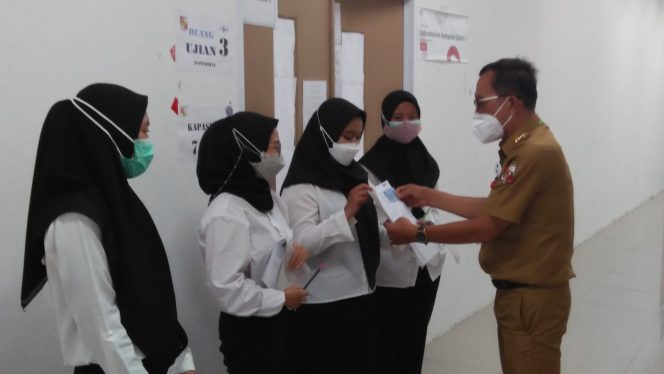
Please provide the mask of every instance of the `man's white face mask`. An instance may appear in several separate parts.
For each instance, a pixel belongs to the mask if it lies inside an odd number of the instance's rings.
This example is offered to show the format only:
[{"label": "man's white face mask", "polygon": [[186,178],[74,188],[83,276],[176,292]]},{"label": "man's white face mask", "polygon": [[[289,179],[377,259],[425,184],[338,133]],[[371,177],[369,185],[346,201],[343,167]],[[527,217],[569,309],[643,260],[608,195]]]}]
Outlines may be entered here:
[{"label": "man's white face mask", "polygon": [[[501,139],[504,134],[504,128],[512,118],[512,114],[502,125],[496,116],[508,100],[505,100],[499,107],[493,115],[484,113],[479,113],[475,112],[472,119],[472,130],[475,135],[481,142],[485,144]],[[479,100],[476,102],[481,103],[498,99],[498,96],[491,96]]]}]

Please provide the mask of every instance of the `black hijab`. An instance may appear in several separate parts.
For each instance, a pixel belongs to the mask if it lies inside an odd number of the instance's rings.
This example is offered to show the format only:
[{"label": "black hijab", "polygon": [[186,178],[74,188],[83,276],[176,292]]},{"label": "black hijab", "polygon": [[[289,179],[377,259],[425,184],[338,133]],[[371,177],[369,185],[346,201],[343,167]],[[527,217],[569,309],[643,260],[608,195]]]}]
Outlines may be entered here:
[{"label": "black hijab", "polygon": [[[278,120],[255,113],[249,112],[240,112],[215,122],[206,130],[201,139],[199,150],[197,166],[197,174],[200,187],[207,194],[211,195],[210,202],[222,192],[227,192],[243,198],[258,210],[264,212],[272,210],[273,202],[269,184],[266,180],[258,176],[249,162],[260,162],[260,156],[252,152],[253,148],[240,136],[236,136],[233,130],[238,131],[259,150],[263,152],[267,149],[270,137],[277,125]],[[238,144],[238,140],[242,144],[243,148]]]},{"label": "black hijab", "polygon": [[[361,117],[364,126],[366,122],[366,113],[346,100],[339,98],[332,98],[325,101],[311,117],[304,132],[295,149],[290,167],[282,188],[298,184],[312,184],[327,189],[339,191],[347,196],[351,189],[362,183],[367,183],[368,176],[365,170],[354,160],[347,166],[338,163],[330,154],[320,128],[321,125],[332,139],[337,141],[350,121],[356,117]],[[356,227],[365,271],[370,287],[375,287],[375,274],[379,263],[380,253],[377,217],[373,201],[369,200],[360,209],[355,216],[357,222]]]},{"label": "black hijab", "polygon": [[[99,225],[122,323],[132,341],[146,356],[143,363],[149,373],[166,373],[168,368],[187,345],[187,338],[177,319],[176,304],[168,260],[158,232],[147,210],[129,185],[120,161],[120,156],[111,139],[67,99],[53,105],[44,122],[38,146],[28,216],[21,300],[21,305],[25,308],[46,283],[46,268],[41,262],[44,255],[44,235],[51,222],[63,213],[76,212],[87,216]],[[147,107],[147,97],[119,86],[108,84],[93,84],[80,91],[77,96],[100,111],[133,138],[138,136],[141,122]],[[106,121],[83,104],[78,105],[108,131],[124,156],[129,157],[133,154],[133,143]]]},{"label": "black hijab", "polygon": [[[394,188],[411,183],[431,187],[435,187],[439,177],[439,170],[437,162],[429,153],[419,137],[407,144],[401,144],[382,135],[375,144],[359,161],[370,170],[381,181],[388,180]],[[394,91],[387,95],[382,102],[382,125],[385,126],[387,121],[391,119],[396,108],[403,102],[411,102],[415,107],[420,118],[420,108],[416,99],[413,95],[405,91]],[[417,219],[425,216],[422,208],[413,208],[412,212]]]}]

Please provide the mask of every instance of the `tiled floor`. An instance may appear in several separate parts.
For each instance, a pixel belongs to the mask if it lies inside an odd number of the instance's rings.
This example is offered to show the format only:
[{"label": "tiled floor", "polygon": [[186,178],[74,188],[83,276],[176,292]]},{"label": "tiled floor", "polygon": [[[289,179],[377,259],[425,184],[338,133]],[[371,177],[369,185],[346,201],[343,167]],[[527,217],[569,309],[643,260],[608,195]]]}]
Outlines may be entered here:
[{"label": "tiled floor", "polygon": [[[664,260],[664,192],[660,194],[613,224],[577,248],[573,260],[577,277],[571,281],[573,301],[567,334],[563,337],[562,372],[570,374],[617,374],[664,373],[664,328],[661,322],[664,315],[664,278],[662,271]],[[456,326],[451,331],[427,345],[423,373],[470,374],[501,373],[496,336],[496,325],[491,305],[484,309]]]}]

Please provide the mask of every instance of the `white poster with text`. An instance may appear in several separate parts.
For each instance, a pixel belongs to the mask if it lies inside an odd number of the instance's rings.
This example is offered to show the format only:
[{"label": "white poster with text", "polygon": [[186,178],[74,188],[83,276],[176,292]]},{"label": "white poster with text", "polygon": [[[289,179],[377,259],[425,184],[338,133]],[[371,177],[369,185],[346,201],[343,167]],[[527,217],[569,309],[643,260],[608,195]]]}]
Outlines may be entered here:
[{"label": "white poster with text", "polygon": [[419,25],[420,51],[423,60],[458,63],[468,63],[467,50],[468,28],[467,17],[423,8],[419,10]]},{"label": "white poster with text", "polygon": [[237,46],[235,35],[235,25],[232,17],[225,19],[220,15],[208,14],[204,15],[192,10],[181,10],[177,15],[177,23],[176,42],[171,51],[171,56],[175,62],[178,70],[212,74],[232,74],[233,68],[233,61],[235,57]]},{"label": "white poster with text", "polygon": [[180,160],[196,162],[198,155],[198,147],[202,136],[206,129],[213,123],[234,113],[233,108],[229,105],[225,106],[221,105],[201,104],[186,104],[184,103],[180,105],[177,124],[178,128],[179,148]]}]

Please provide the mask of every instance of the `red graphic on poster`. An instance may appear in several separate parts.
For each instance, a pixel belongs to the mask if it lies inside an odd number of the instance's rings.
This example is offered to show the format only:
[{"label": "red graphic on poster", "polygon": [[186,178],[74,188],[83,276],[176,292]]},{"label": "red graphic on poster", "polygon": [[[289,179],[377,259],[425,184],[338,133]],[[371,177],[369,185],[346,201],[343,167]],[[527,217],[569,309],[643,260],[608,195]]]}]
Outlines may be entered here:
[{"label": "red graphic on poster", "polygon": [[177,46],[173,45],[170,50],[170,54],[174,62],[176,61],[176,47]]},{"label": "red graphic on poster", "polygon": [[456,57],[456,61],[461,61],[460,55],[459,51],[456,46],[452,46],[448,49],[447,54],[447,59],[448,61],[452,61],[452,57]]}]

